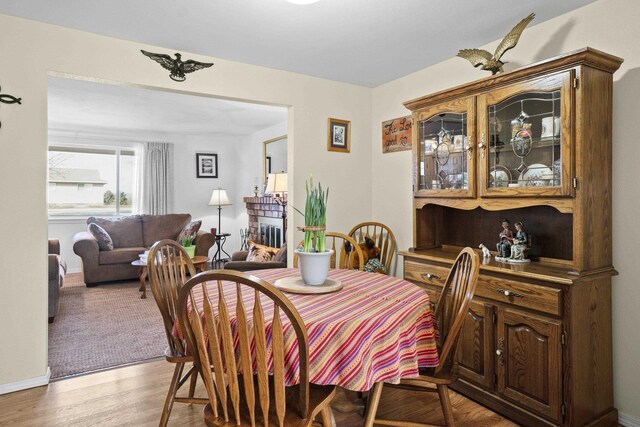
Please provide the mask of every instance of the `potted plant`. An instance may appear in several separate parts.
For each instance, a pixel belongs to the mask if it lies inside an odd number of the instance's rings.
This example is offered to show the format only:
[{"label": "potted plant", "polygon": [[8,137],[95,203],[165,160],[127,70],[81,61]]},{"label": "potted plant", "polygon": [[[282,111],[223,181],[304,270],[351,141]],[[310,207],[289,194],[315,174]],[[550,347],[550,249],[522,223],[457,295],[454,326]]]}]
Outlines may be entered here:
[{"label": "potted plant", "polygon": [[181,243],[180,241],[181,246],[185,249],[190,258],[194,258],[195,254],[195,250],[196,248],[193,244],[193,243],[195,239],[195,234],[191,234],[193,235],[186,235],[181,238]]},{"label": "potted plant", "polygon": [[298,257],[298,267],[305,285],[321,285],[325,282],[328,272],[331,258],[333,250],[325,250],[326,211],[328,196],[328,190],[324,191],[319,183],[317,187],[314,184],[311,176],[310,179],[306,184],[306,195],[305,212],[303,213],[296,209],[300,213],[305,217],[305,226],[300,230],[305,232],[303,245],[295,250]]}]

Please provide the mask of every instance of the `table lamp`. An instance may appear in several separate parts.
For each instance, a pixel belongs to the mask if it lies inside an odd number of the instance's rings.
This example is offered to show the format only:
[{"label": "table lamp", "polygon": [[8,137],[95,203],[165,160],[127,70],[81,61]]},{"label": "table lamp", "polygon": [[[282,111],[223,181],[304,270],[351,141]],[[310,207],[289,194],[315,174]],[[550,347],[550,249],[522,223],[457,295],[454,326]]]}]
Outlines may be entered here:
[{"label": "table lamp", "polygon": [[286,242],[286,207],[287,203],[286,199],[287,187],[287,172],[282,172],[280,173],[273,173],[268,175],[267,181],[266,194],[273,194],[275,202],[283,207],[282,219],[283,221],[283,242]]},{"label": "table lamp", "polygon": [[221,227],[221,206],[232,205],[232,203],[229,198],[227,194],[226,190],[219,187],[219,188],[213,190],[211,198],[208,205],[213,206],[217,206],[218,208],[219,225],[218,226],[218,234],[222,234]]}]

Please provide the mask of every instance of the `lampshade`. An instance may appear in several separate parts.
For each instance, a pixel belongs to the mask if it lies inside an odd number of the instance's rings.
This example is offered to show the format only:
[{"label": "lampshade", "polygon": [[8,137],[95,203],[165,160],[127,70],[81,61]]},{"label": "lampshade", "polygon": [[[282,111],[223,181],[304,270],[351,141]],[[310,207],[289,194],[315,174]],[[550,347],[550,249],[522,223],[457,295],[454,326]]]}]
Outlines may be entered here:
[{"label": "lampshade", "polygon": [[270,194],[282,194],[287,192],[287,172],[282,172],[280,173],[273,173],[268,175],[267,184],[265,193]]},{"label": "lampshade", "polygon": [[213,190],[211,198],[208,205],[215,206],[220,206],[231,205],[232,203],[229,198],[225,189],[218,188]]}]

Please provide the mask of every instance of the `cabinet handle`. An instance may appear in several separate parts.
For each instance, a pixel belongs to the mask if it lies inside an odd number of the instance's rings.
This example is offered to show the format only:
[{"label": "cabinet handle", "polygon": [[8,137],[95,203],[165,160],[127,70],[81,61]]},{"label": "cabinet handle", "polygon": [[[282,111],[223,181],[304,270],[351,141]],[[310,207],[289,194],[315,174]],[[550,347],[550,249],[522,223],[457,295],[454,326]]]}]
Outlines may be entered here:
[{"label": "cabinet handle", "polygon": [[496,289],[497,292],[507,297],[513,297],[524,298],[524,295],[516,292],[504,289],[498,288],[500,289]]},{"label": "cabinet handle", "polygon": [[472,135],[468,135],[467,138],[468,142],[468,146],[467,150],[468,160],[471,161],[473,156],[473,151],[474,147],[473,142],[473,137]]},{"label": "cabinet handle", "polygon": [[479,150],[480,148],[480,154],[482,159],[484,159],[486,155],[486,139],[485,134],[483,131],[481,135],[481,140],[479,145],[478,146]]},{"label": "cabinet handle", "polygon": [[422,277],[430,280],[434,279],[436,280],[440,280],[440,278],[438,275],[431,273],[424,273],[423,272]]},{"label": "cabinet handle", "polygon": [[501,338],[498,341],[498,349],[496,349],[496,354],[498,357],[498,362],[499,366],[503,366],[504,364],[504,350],[503,352],[504,346],[504,340],[505,339]]}]

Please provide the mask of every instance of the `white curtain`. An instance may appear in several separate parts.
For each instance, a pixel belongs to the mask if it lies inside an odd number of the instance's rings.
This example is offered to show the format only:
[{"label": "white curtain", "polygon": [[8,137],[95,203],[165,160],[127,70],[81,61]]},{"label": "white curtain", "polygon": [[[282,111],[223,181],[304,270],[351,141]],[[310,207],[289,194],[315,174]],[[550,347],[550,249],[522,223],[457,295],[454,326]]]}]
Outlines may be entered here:
[{"label": "white curtain", "polygon": [[143,144],[142,165],[141,195],[142,203],[142,212],[146,214],[166,214],[172,212],[173,204],[173,144],[169,143],[159,143],[149,142]]}]

